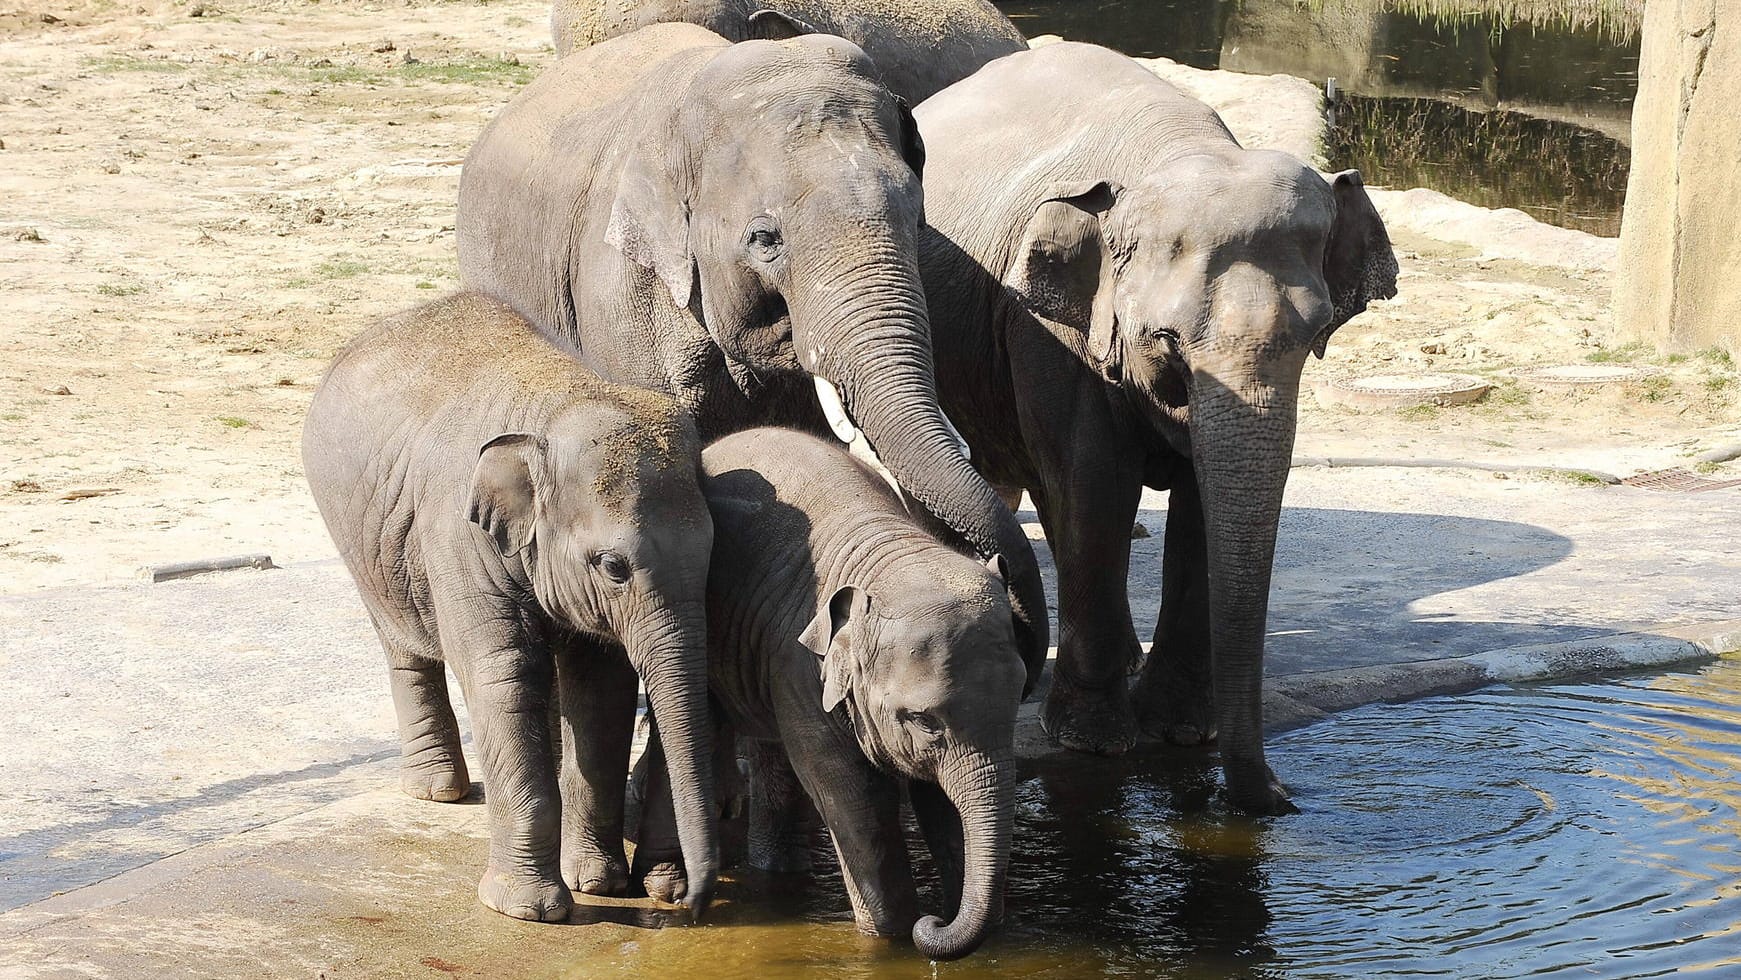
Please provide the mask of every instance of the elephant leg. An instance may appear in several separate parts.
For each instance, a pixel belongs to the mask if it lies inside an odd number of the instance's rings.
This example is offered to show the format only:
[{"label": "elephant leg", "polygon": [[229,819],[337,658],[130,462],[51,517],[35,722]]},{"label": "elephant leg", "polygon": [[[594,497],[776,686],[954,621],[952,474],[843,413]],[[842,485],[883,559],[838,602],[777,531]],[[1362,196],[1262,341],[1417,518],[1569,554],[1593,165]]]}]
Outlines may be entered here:
[{"label": "elephant leg", "polygon": [[682,901],[687,893],[687,880],[677,828],[675,808],[665,755],[655,717],[652,721],[649,739],[636,768],[643,794],[631,875],[642,882],[648,897],[674,904]]},{"label": "elephant leg", "polygon": [[434,656],[429,643],[416,643],[400,635],[400,631],[384,627],[382,618],[371,609],[370,616],[385,651],[402,752],[400,783],[403,792],[416,799],[454,803],[470,794],[470,777],[462,751],[459,729],[449,698],[444,664]]},{"label": "elephant leg", "polygon": [[591,895],[623,895],[629,886],[629,868],[623,845],[625,777],[628,771],[636,704],[638,679],[622,650],[612,645],[577,639],[565,642],[556,659],[562,740],[560,779],[562,802],[562,878],[574,890]]},{"label": "elephant leg", "polygon": [[560,876],[561,804],[550,740],[549,699],[555,678],[550,652],[532,642],[515,609],[468,608],[460,616],[438,609],[445,649],[453,654],[472,721],[482,767],[490,827],[489,861],[478,887],[479,898],[487,907],[512,917],[536,921],[562,921],[572,908],[572,895]]},{"label": "elephant leg", "polygon": [[872,767],[849,736],[832,731],[801,737],[782,733],[796,778],[817,807],[831,834],[858,929],[877,936],[909,936],[917,917],[917,895],[900,820],[900,782]]},{"label": "elephant leg", "polygon": [[1061,488],[1046,487],[1036,499],[1057,568],[1059,645],[1053,680],[1041,717],[1044,729],[1058,744],[1073,750],[1106,755],[1120,755],[1135,745],[1137,729],[1128,691],[1128,675],[1141,656],[1129,610],[1127,587],[1131,531],[1141,493],[1140,475],[1115,452],[1089,450],[1085,464],[1065,467],[1070,482]]},{"label": "elephant leg", "polygon": [[808,873],[811,869],[811,838],[820,818],[794,773],[784,748],[778,743],[745,739],[745,752],[750,762],[749,828],[749,862],[752,867],[773,873]]},{"label": "elephant leg", "polygon": [[997,486],[994,489],[1002,502],[1013,513],[1020,512],[1024,491],[1023,487]]},{"label": "elephant leg", "polygon": [[931,854],[944,898],[942,918],[953,921],[958,912],[961,896],[965,863],[963,830],[958,813],[942,789],[936,784],[920,780],[909,780],[908,785],[909,799],[917,822]]},{"label": "elephant leg", "polygon": [[1216,731],[1212,676],[1213,664],[1210,627],[1207,547],[1202,507],[1195,476],[1187,469],[1173,481],[1169,500],[1162,565],[1162,600],[1150,655],[1133,693],[1138,719],[1145,733],[1177,745],[1201,745],[1214,739]]}]

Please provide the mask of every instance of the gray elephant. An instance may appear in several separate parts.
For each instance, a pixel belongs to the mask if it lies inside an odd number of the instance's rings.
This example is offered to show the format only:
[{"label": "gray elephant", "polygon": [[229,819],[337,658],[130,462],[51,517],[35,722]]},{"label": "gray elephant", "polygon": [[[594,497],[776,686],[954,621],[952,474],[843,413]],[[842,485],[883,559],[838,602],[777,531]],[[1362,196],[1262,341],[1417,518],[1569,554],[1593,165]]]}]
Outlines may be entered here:
[{"label": "gray elephant", "polygon": [[[1263,650],[1274,545],[1296,427],[1296,407],[1304,361],[1373,299],[1393,297],[1398,266],[1383,225],[1354,171],[1327,180],[1291,156],[1241,148],[1214,112],[1115,51],[1066,42],[1002,59],[925,103],[915,112],[930,149],[922,260],[944,406],[969,442],[975,464],[1008,498],[1024,487],[1034,498],[1058,567],[1060,652],[1043,718],[1049,734],[1070,748],[1116,755],[1133,745],[1139,727],[1177,743],[1218,740],[1230,797],[1249,812],[1284,812],[1292,805],[1265,760],[1262,739]],[[1163,566],[1163,603],[1152,650],[1132,697],[1125,679],[1142,655],[1131,621],[1126,591],[1132,521],[1143,485],[1171,490]]]},{"label": "gray elephant", "polygon": [[691,414],[705,439],[756,425],[778,424],[865,438],[907,495],[981,555],[1003,555],[1031,683],[1046,656],[1049,622],[1037,564],[1021,526],[966,458],[937,401],[926,306],[917,261],[923,150],[910,114],[880,83],[862,50],[826,34],[733,44],[693,24],[659,24],[574,53],[541,77],[495,117],[467,158],[460,184],[457,232],[461,273],[467,285],[503,299],[541,328],[573,342],[602,377],[670,393]]},{"label": "gray elephant", "polygon": [[987,0],[555,0],[552,10],[552,35],[559,55],[653,24],[683,22],[705,27],[730,40],[777,39],[816,33],[839,35],[859,45],[873,59],[886,86],[913,105],[970,74],[989,61],[1028,47],[1020,31]]},{"label": "gray elephant", "polygon": [[303,432],[303,460],[314,497],[386,651],[403,752],[402,787],[413,797],[451,802],[470,787],[442,664],[451,666],[462,684],[483,766],[491,829],[490,858],[477,892],[486,906],[516,918],[551,921],[566,918],[573,900],[564,879],[559,791],[548,709],[554,690],[573,750],[575,810],[595,834],[574,842],[568,877],[581,885],[626,877],[621,836],[622,793],[638,671],[664,725],[682,851],[690,870],[689,906],[698,915],[711,897],[717,857],[705,675],[705,588],[713,525],[698,482],[698,440],[690,423],[665,396],[603,383],[510,310],[482,296],[459,294],[379,324],[342,350],[314,397]]},{"label": "gray elephant", "polygon": [[[882,936],[910,933],[918,949],[933,960],[964,956],[978,948],[1000,911],[1013,817],[1015,723],[1024,677],[999,570],[946,547],[918,526],[878,475],[836,447],[792,430],[755,429],[728,436],[704,450],[704,486],[717,530],[709,586],[709,675],[717,722],[738,733],[753,760],[750,793],[750,864],[763,870],[792,871],[808,868],[808,812],[812,800],[832,834],[859,927]],[[916,916],[917,897],[899,819],[903,779],[946,886],[949,920]],[[656,766],[637,847],[636,864],[673,860],[676,841],[661,816]]]}]

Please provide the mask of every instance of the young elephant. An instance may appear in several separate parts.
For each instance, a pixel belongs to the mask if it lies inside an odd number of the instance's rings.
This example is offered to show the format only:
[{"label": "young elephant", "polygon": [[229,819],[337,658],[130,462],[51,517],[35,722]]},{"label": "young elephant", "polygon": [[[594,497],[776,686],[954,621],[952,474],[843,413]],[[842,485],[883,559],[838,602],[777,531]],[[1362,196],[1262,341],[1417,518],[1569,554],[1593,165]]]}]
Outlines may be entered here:
[{"label": "young elephant", "polygon": [[[809,795],[832,833],[859,927],[880,935],[910,933],[919,950],[934,960],[964,956],[978,947],[1000,910],[1013,818],[1013,734],[1024,676],[1000,573],[937,542],[919,527],[877,475],[841,450],[804,434],[756,428],[721,439],[703,452],[704,487],[716,523],[709,587],[709,681],[720,719],[751,745],[751,863],[766,870],[799,870],[808,866],[806,834],[799,832]],[[902,778],[950,894],[954,921],[916,917],[916,894],[899,818]],[[637,856],[673,851],[668,830],[653,824],[663,808],[648,801]]]},{"label": "young elephant", "polygon": [[[451,802],[470,788],[442,665],[452,665],[466,697],[484,769],[491,826],[490,859],[477,891],[484,905],[513,917],[557,922],[573,904],[562,871],[584,891],[611,890],[627,882],[621,837],[622,788],[639,671],[665,728],[682,854],[690,865],[689,905],[698,915],[710,897],[717,859],[705,686],[705,586],[713,526],[698,483],[696,435],[668,397],[603,383],[505,307],[477,294],[458,294],[379,324],[341,352],[314,397],[302,438],[309,485],[386,651],[403,749],[402,787],[416,798]],[[571,860],[561,863],[560,804],[548,710],[554,687],[575,753],[574,813],[592,832],[573,840]]]},{"label": "young elephant", "polygon": [[1028,48],[1022,33],[988,0],[554,0],[551,18],[553,40],[559,55],[659,22],[683,22],[703,26],[733,41],[782,38],[815,33],[840,35],[859,45],[875,61],[885,84],[896,94],[915,105],[994,59]]}]

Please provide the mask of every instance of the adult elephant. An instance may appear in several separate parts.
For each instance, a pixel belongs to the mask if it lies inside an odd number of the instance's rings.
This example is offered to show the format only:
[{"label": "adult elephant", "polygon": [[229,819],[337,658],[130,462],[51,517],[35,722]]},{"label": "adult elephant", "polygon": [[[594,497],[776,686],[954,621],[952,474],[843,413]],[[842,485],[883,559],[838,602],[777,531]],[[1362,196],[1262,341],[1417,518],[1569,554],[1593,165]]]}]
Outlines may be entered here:
[{"label": "adult elephant", "polygon": [[569,338],[602,377],[671,393],[695,420],[703,439],[762,424],[781,424],[850,437],[859,430],[906,495],[986,558],[1003,555],[1030,685],[1038,676],[1048,641],[1047,607],[1031,545],[1014,517],[969,462],[938,405],[926,307],[917,262],[923,147],[909,111],[876,80],[870,60],[851,42],[825,35],[733,44],[696,25],[662,23],[573,54],[530,85],[491,122],[467,158],[460,185],[457,231],[461,274],[467,285],[504,300],[541,328]]},{"label": "adult elephant", "polygon": [[802,34],[822,33],[839,35],[855,42],[874,60],[886,85],[896,94],[914,104],[970,74],[989,61],[1028,47],[1023,36],[988,0],[555,0],[552,10],[552,34],[559,55],[656,23],[684,22],[706,27],[733,41],[786,38]]},{"label": "adult elephant", "polygon": [[[921,251],[944,405],[972,447],[973,461],[1008,496],[1025,487],[1036,503],[1058,566],[1060,653],[1042,718],[1050,735],[1069,748],[1112,755],[1130,748],[1140,728],[1176,743],[1219,741],[1230,799],[1249,812],[1286,812],[1292,804],[1264,759],[1262,735],[1263,648],[1274,544],[1296,427],[1296,406],[1304,360],[1372,299],[1394,296],[1397,266],[1385,229],[1354,171],[1326,180],[1289,155],[1242,149],[1215,113],[1120,54],[1097,46],[1065,43],[1004,58],[923,104],[915,113],[929,144],[927,230]],[[1126,596],[1130,530],[1143,485],[1171,490],[1163,568],[1163,602],[1153,650],[1132,695],[1126,677],[1141,655]]]}]

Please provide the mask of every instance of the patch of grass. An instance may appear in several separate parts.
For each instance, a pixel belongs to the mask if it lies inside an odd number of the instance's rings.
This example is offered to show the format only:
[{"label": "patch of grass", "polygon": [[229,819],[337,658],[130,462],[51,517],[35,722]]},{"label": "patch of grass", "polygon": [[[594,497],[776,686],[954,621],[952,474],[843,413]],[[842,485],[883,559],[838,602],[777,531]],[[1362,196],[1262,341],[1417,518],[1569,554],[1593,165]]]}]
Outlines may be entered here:
[{"label": "patch of grass", "polygon": [[1398,418],[1413,422],[1421,422],[1430,421],[1438,418],[1440,411],[1439,406],[1428,404],[1422,404],[1402,408],[1397,411]]},{"label": "patch of grass", "polygon": [[264,94],[271,96],[281,96],[286,93],[281,89],[275,88],[268,88]]},{"label": "patch of grass", "polygon": [[307,80],[327,84],[383,85],[395,81],[474,85],[506,84],[518,86],[529,82],[537,73],[536,67],[489,57],[473,57],[444,61],[417,61],[382,69],[356,65],[331,65],[315,67],[286,66],[286,71],[299,71]]},{"label": "patch of grass", "polygon": [[188,70],[186,64],[164,60],[143,58],[127,55],[114,55],[87,59],[83,64],[87,70],[98,73],[144,72],[153,73],[180,73]]},{"label": "patch of grass", "polygon": [[415,284],[415,288],[421,290],[432,290],[438,288],[434,283],[427,281],[420,281]]},{"label": "patch of grass", "polygon": [[1565,481],[1579,486],[1604,486],[1607,484],[1602,479],[1588,472],[1574,470],[1557,472],[1556,476]]},{"label": "patch of grass", "polygon": [[1713,346],[1697,351],[1695,355],[1705,361],[1724,367],[1733,367],[1733,358],[1727,350]]},{"label": "patch of grass", "polygon": [[1697,463],[1693,466],[1693,470],[1697,473],[1703,475],[1707,475],[1715,473],[1722,469],[1721,464],[1709,461],[1702,461]]},{"label": "patch of grass", "polygon": [[244,418],[233,416],[220,416],[215,420],[227,427],[234,428],[248,428],[253,427],[253,423]]},{"label": "patch of grass", "polygon": [[1651,375],[1641,379],[1638,383],[1645,401],[1654,403],[1661,402],[1673,392],[1673,382],[1671,378],[1665,375]]},{"label": "patch of grass", "polygon": [[318,277],[328,279],[341,279],[352,278],[370,271],[369,267],[366,263],[353,259],[340,259],[326,260],[316,265],[314,272]]},{"label": "patch of grass", "polygon": [[27,416],[21,413],[7,413],[0,416],[0,421],[17,422],[26,420]]},{"label": "patch of grass", "polygon": [[1736,380],[1734,376],[1726,375],[1713,375],[1704,379],[1702,385],[1708,394],[1717,395],[1735,386]]},{"label": "patch of grass", "polygon": [[1651,346],[1640,341],[1632,341],[1616,347],[1599,349],[1587,355],[1586,360],[1595,363],[1620,362],[1628,362],[1653,352]]},{"label": "patch of grass", "polygon": [[1666,356],[1665,363],[1671,365],[1683,363],[1688,360],[1688,355],[1679,353],[1674,353]]},{"label": "patch of grass", "polygon": [[102,283],[97,288],[97,292],[101,295],[113,297],[121,297],[135,295],[144,292],[145,288],[142,284],[124,282],[122,283]]}]

